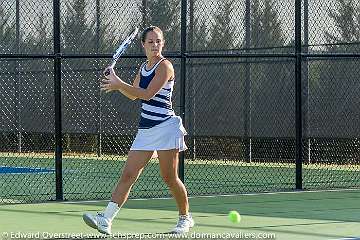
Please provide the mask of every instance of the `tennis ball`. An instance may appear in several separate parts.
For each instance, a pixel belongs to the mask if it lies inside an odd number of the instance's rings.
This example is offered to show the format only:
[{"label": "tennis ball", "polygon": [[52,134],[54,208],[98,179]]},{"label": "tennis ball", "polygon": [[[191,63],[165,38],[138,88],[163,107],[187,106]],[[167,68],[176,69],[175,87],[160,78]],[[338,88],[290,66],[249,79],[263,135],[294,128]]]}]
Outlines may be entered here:
[{"label": "tennis ball", "polygon": [[239,213],[237,211],[233,210],[229,212],[228,216],[229,220],[233,223],[239,223],[241,221],[241,217]]}]

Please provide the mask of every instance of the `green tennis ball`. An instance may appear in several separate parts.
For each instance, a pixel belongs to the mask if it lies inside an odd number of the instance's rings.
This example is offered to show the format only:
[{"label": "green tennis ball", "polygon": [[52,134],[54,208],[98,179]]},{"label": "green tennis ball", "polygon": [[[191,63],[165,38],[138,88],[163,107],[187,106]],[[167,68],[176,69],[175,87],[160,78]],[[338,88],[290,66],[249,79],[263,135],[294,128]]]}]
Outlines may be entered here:
[{"label": "green tennis ball", "polygon": [[239,213],[237,211],[233,210],[229,212],[228,216],[229,220],[233,223],[239,223],[241,221],[241,217]]}]

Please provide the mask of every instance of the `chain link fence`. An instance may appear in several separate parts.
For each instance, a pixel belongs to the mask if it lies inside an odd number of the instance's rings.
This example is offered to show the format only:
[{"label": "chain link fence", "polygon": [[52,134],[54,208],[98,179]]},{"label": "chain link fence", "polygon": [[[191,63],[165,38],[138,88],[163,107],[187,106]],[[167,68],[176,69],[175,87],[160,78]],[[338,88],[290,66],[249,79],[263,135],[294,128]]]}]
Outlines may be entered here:
[{"label": "chain link fence", "polygon": [[[289,191],[298,189],[358,188],[360,184],[360,123],[359,71],[360,29],[360,4],[356,1],[333,0],[321,3],[317,1],[244,0],[240,1],[170,0],[139,1],[89,0],[55,0],[50,2],[3,0],[0,13],[0,203],[32,202],[49,200],[108,199],[119,177],[137,128],[139,116],[139,102],[130,100],[118,93],[105,94],[100,92],[99,83],[104,68],[109,62],[111,54],[134,26],[157,25],[163,29],[166,42],[165,54],[174,64],[176,81],[173,103],[175,112],[182,116],[188,133],[186,141],[189,148],[183,156],[185,164],[180,165],[190,195],[228,194],[271,191]],[[142,198],[171,196],[161,179],[157,159],[152,159],[133,188],[131,197]],[[117,66],[116,72],[129,84],[145,59],[139,39],[128,50]],[[298,60],[301,60],[301,89],[296,88],[299,68]],[[301,50],[295,45],[300,36],[294,33],[301,27]],[[302,111],[299,115],[297,101],[300,92]],[[301,16],[296,10],[301,2]],[[301,17],[301,25],[295,20]]]}]

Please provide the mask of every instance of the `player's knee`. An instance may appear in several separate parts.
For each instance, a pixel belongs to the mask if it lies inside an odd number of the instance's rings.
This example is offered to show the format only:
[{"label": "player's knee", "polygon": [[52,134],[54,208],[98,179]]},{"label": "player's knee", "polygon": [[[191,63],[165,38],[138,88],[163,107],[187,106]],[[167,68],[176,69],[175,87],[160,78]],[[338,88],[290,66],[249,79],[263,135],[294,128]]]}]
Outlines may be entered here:
[{"label": "player's knee", "polygon": [[138,171],[129,170],[125,170],[122,174],[121,179],[122,182],[131,182],[131,183],[136,181],[137,178],[139,173]]},{"label": "player's knee", "polygon": [[164,182],[170,187],[175,185],[176,183],[177,185],[177,176],[170,174],[163,174],[162,177]]}]

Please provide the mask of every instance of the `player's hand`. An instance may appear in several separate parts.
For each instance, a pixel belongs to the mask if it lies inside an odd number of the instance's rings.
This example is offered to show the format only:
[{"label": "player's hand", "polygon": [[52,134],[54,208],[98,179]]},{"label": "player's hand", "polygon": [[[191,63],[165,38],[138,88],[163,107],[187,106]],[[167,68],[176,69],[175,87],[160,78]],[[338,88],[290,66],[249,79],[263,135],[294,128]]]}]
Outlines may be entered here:
[{"label": "player's hand", "polygon": [[[117,76],[112,68],[109,67],[104,70],[104,72],[105,78],[101,79],[100,87],[101,91],[106,91],[104,92],[108,93],[115,90],[119,90],[121,85],[122,80]],[[108,73],[106,76],[105,73]]]},{"label": "player's hand", "polygon": [[101,91],[106,91],[104,92],[108,93],[112,91],[119,90],[121,85],[122,80],[117,77],[115,78],[108,79],[106,78],[102,79],[101,82],[100,87]]},{"label": "player's hand", "polygon": [[116,76],[114,69],[110,66],[106,68],[105,69],[103,72],[104,76],[106,77],[104,78],[110,79]]}]

